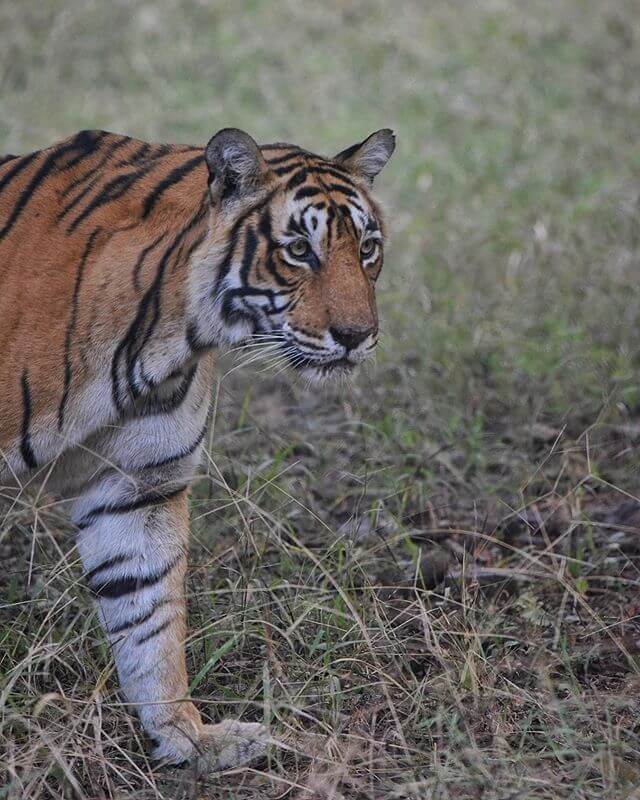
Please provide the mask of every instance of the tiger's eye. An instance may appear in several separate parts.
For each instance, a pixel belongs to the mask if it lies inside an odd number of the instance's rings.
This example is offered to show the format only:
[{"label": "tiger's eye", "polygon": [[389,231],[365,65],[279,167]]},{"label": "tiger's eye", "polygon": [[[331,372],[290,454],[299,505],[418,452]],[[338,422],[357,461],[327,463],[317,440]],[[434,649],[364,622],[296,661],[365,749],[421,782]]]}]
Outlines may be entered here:
[{"label": "tiger's eye", "polygon": [[360,250],[363,257],[368,257],[372,255],[376,248],[376,239],[370,238],[362,242]]},{"label": "tiger's eye", "polygon": [[292,256],[296,258],[303,258],[307,257],[310,253],[310,246],[308,242],[304,239],[300,238],[290,243],[287,248]]}]

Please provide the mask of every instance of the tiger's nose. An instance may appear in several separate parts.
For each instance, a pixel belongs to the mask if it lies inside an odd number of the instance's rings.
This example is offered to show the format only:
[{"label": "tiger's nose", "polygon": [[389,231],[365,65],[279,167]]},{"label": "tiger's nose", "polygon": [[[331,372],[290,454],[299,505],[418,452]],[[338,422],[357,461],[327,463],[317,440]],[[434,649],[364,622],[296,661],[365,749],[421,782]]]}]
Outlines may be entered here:
[{"label": "tiger's nose", "polygon": [[347,351],[354,349],[366,339],[370,335],[375,332],[374,329],[352,329],[331,327],[329,331],[335,342],[345,347]]}]

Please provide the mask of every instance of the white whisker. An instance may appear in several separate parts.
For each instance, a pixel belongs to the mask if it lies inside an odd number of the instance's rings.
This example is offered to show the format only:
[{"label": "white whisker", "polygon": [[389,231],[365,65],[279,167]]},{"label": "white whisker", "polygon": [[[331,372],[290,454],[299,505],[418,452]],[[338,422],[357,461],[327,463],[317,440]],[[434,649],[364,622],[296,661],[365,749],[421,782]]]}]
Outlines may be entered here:
[{"label": "white whisker", "polygon": [[251,353],[248,357],[231,367],[222,377],[225,378],[232,373],[241,368],[243,368],[262,359],[269,357],[270,353],[264,351],[268,349],[266,347],[261,349],[256,352]]}]

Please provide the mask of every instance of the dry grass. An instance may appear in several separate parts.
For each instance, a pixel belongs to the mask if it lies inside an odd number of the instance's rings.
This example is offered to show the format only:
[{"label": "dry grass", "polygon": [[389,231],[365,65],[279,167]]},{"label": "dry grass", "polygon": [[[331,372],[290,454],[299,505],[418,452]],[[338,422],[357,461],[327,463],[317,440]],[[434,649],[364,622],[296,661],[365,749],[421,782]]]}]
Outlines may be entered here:
[{"label": "dry grass", "polygon": [[380,184],[389,209],[392,244],[380,293],[385,335],[378,362],[352,386],[311,396],[288,377],[235,372],[221,382],[207,463],[193,493],[189,660],[193,694],[206,717],[267,718],[282,744],[265,763],[195,785],[186,772],[153,770],[139,730],[120,704],[110,658],[82,581],[71,532],[50,497],[26,495],[1,513],[0,546],[4,569],[0,615],[0,798],[294,798],[298,800],[637,799],[640,782],[640,508],[637,457],[640,428],[638,268],[640,3],[528,2],[402,4],[402,12],[381,2],[280,3],[60,3],[28,1],[0,6],[0,152],[43,145],[80,127],[99,126],[156,139],[201,142],[223,125],[242,125],[263,140],[289,139],[330,152],[387,123],[396,127],[401,147]]}]

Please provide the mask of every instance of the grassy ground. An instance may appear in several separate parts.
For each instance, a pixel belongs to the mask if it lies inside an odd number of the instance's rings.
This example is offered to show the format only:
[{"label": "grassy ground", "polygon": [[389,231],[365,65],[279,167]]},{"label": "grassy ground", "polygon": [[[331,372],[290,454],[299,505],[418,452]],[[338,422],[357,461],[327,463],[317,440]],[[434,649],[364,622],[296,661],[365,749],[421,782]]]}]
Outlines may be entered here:
[{"label": "grassy ground", "polygon": [[637,447],[640,440],[639,322],[640,4],[634,0],[549,0],[421,3],[347,2],[68,2],[25,0],[0,5],[0,152],[26,151],[84,127],[100,127],[158,140],[203,142],[220,126],[243,126],[263,141],[284,139],[330,153],[385,125],[395,127],[400,145],[379,186],[388,207],[392,240],[379,293],[384,333],[378,360],[352,387],[310,395],[287,376],[234,371],[215,386],[217,415],[202,479],[194,486],[189,655],[193,693],[206,717],[267,718],[285,745],[266,763],[194,785],[187,773],[152,771],[139,733],[119,703],[109,655],[81,580],[72,535],[48,497],[25,497],[1,518],[0,549],[4,572],[0,618],[0,798],[293,798],[297,800],[640,798],[640,513]]}]

